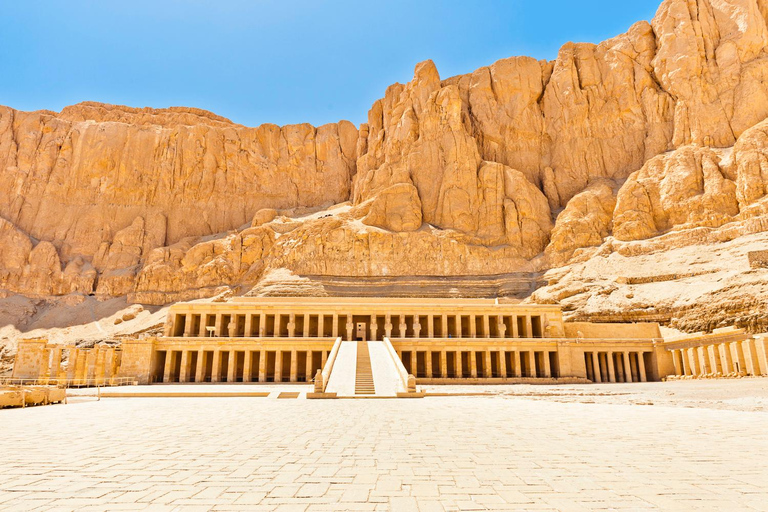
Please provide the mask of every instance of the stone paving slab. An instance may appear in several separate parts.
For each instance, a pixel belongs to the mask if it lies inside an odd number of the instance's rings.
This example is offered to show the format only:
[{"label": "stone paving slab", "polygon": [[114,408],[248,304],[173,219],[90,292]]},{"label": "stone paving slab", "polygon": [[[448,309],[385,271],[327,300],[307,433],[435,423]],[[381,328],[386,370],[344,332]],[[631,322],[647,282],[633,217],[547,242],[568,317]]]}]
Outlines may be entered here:
[{"label": "stone paving slab", "polygon": [[72,403],[68,405],[0,411],[0,510],[509,510],[768,510],[768,414],[760,412],[606,404],[561,403],[502,396],[426,398],[421,400],[276,400],[260,398],[119,398]]}]

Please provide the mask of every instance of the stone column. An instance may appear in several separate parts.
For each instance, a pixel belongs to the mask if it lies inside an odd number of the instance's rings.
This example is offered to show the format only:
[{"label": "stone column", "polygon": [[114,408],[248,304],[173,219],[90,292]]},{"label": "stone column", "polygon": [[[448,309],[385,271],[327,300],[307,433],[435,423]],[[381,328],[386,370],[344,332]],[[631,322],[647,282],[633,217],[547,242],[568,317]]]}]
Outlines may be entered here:
[{"label": "stone column", "polygon": [[312,370],[314,369],[312,367],[313,355],[312,351],[307,351],[306,356],[305,372],[305,376],[306,382],[311,382],[314,377]]},{"label": "stone column", "polygon": [[629,382],[629,383],[633,382],[630,359],[628,352],[622,352],[623,358],[623,364],[625,376],[625,382]]},{"label": "stone column", "polygon": [[258,373],[259,372],[258,378],[258,382],[267,382],[267,351],[263,349],[260,352]]},{"label": "stone column", "polygon": [[188,349],[181,352],[181,359],[179,379],[179,383],[184,383],[188,381],[188,370],[189,361],[188,363],[189,353]]},{"label": "stone column", "polygon": [[638,375],[640,382],[646,382],[647,380],[646,370],[644,362],[643,352],[637,352],[638,370]]},{"label": "stone column", "polygon": [[318,318],[318,337],[325,337],[324,325],[325,319],[325,315],[319,313]]},{"label": "stone column", "polygon": [[729,344],[734,363],[738,367],[734,370],[740,373],[746,373],[746,367],[745,357],[743,349],[742,342],[738,341],[734,341]]},{"label": "stone column", "polygon": [[706,347],[700,345],[697,349],[698,356],[702,374],[707,374],[711,373],[711,367],[710,367],[708,355]]},{"label": "stone column", "polygon": [[245,316],[244,331],[244,336],[247,337],[252,337],[253,335],[253,315],[249,313],[248,312]]},{"label": "stone column", "polygon": [[232,383],[236,381],[237,357],[237,352],[233,350],[229,351],[227,373],[227,382]]},{"label": "stone column", "polygon": [[419,338],[420,336],[421,329],[421,325],[419,321],[417,316],[414,316],[414,322],[413,326],[414,334],[414,338]]},{"label": "stone column", "polygon": [[311,337],[310,336],[310,330],[311,318],[310,314],[306,313],[304,315],[303,336],[305,338]]},{"label": "stone column", "polygon": [[448,376],[447,359],[447,355],[446,350],[441,350],[440,357],[440,365],[441,377],[443,378],[447,378]]},{"label": "stone column", "polygon": [[447,315],[443,314],[442,316],[441,314],[441,326],[442,338],[448,338],[448,319]]},{"label": "stone column", "polygon": [[730,347],[728,343],[722,343],[717,346],[723,368],[722,369],[723,374],[729,374],[734,372],[733,361],[731,355]]},{"label": "stone column", "polygon": [[671,350],[672,356],[672,360],[675,372],[675,375],[679,376],[683,374],[682,366],[679,357],[679,350],[675,349]]},{"label": "stone column", "polygon": [[602,383],[602,378],[599,361],[599,352],[592,352],[593,372],[594,378],[594,382],[598,383]]},{"label": "stone column", "polygon": [[713,373],[718,373],[722,374],[722,366],[719,358],[719,354],[716,345],[712,344],[707,347],[708,354],[711,368]]},{"label": "stone column", "polygon": [[220,382],[220,373],[221,353],[219,349],[215,349],[213,352],[212,371],[211,382],[214,383]]},{"label": "stone column", "polygon": [[462,318],[461,315],[455,315],[456,336],[457,338],[461,338],[463,337],[461,321]]},{"label": "stone column", "polygon": [[698,354],[696,348],[689,348],[684,350],[688,351],[687,352],[687,356],[691,370],[691,376],[697,376],[701,374],[701,369],[699,363]]},{"label": "stone column", "polygon": [[215,336],[219,337],[223,336],[223,315],[219,313],[220,314],[216,314],[215,319],[216,317],[215,324]]},{"label": "stone column", "polygon": [[616,382],[616,374],[614,364],[614,352],[608,352],[606,358],[607,356],[607,362],[609,382],[614,383]]},{"label": "stone column", "polygon": [[192,330],[192,327],[194,315],[192,314],[186,314],[185,317],[185,323],[183,335],[185,337],[192,337],[194,334]]},{"label": "stone column", "polygon": [[768,375],[768,335],[763,334],[759,335],[755,335],[753,341],[757,354],[760,365],[762,375]]},{"label": "stone column", "polygon": [[506,350],[502,349],[497,353],[499,358],[499,371],[501,378],[507,378],[506,362],[506,358],[505,356]]},{"label": "stone column", "polygon": [[489,315],[485,314],[484,313],[482,322],[483,328],[483,337],[487,338],[491,338],[490,326],[490,322]]},{"label": "stone column", "polygon": [[412,350],[411,353],[411,369],[410,373],[414,375],[415,376],[417,376],[418,368],[417,350]]},{"label": "stone column", "polygon": [[455,372],[456,378],[463,378],[462,357],[462,353],[459,349],[455,353],[456,357],[454,362],[455,364]]},{"label": "stone column", "polygon": [[391,315],[386,313],[385,318],[385,337],[390,338],[391,338],[393,325],[391,321]]},{"label": "stone column", "polygon": [[513,352],[514,370],[514,377],[519,378],[522,376],[521,369],[521,364],[520,353],[517,349]]},{"label": "stone column", "polygon": [[282,350],[276,350],[275,363],[274,382],[282,382]]},{"label": "stone column", "polygon": [[427,334],[430,339],[434,339],[434,315],[430,314],[428,316],[428,325]]},{"label": "stone column", "polygon": [[682,365],[682,375],[688,376],[692,374],[689,358],[685,349],[679,349],[678,351],[680,356],[680,360]]},{"label": "stone column", "polygon": [[266,317],[267,317],[266,313],[261,313],[260,315],[259,328],[258,336],[261,337],[265,337],[266,333]]},{"label": "stone column", "polygon": [[432,373],[432,359],[431,355],[432,355],[431,351],[427,350],[425,353],[425,365],[426,377],[428,378],[432,378],[433,374]]},{"label": "stone column", "polygon": [[339,334],[338,335],[339,329],[339,315],[336,313],[334,313],[332,319],[332,337],[334,338],[338,338]]},{"label": "stone column", "polygon": [[538,377],[538,374],[536,369],[535,358],[535,351],[533,350],[528,350],[528,355],[530,371],[532,377]]},{"label": "stone column", "polygon": [[[485,360],[484,377],[488,378],[492,378],[492,366],[491,353],[490,348],[484,351],[485,356]],[[487,322],[488,318],[486,314],[484,317]]]},{"label": "stone column", "polygon": [[529,314],[525,316],[525,321],[526,337],[530,338],[533,337],[532,326],[532,320],[530,315]]},{"label": "stone column", "polygon": [[407,330],[407,326],[405,322],[405,316],[400,314],[399,319],[399,334],[401,338],[405,338],[406,336]]},{"label": "stone column", "polygon": [[163,378],[163,383],[171,382],[171,376],[173,367],[174,359],[174,351],[170,350],[166,350],[166,355],[164,371]]},{"label": "stone column", "polygon": [[501,316],[499,316],[499,321],[497,327],[498,333],[498,337],[501,338],[505,338],[506,332],[506,326],[503,322]]},{"label": "stone column", "polygon": [[512,322],[512,338],[520,338],[518,326],[517,317],[518,316],[515,315],[511,316]]},{"label": "stone column", "polygon": [[292,349],[291,352],[290,376],[290,382],[298,382],[298,353],[296,349]]},{"label": "stone column", "polygon": [[243,382],[251,382],[252,380],[251,373],[252,375],[252,352],[249,350],[245,350],[244,355],[243,378]]},{"label": "stone column", "polygon": [[476,315],[472,314],[469,316],[470,320],[470,336],[471,338],[475,338],[477,337],[476,326]]},{"label": "stone column", "polygon": [[208,318],[208,314],[203,313],[200,315],[201,317],[199,329],[199,334],[198,332],[199,337],[206,337],[208,336],[206,327],[207,327]]},{"label": "stone column", "polygon": [[204,381],[205,363],[205,350],[198,350],[197,366],[195,376],[195,382],[199,383]]},{"label": "stone column", "polygon": [[476,352],[474,351],[470,351],[470,369],[471,377],[473,378],[478,378],[477,367]]},{"label": "stone column", "polygon": [[551,369],[549,356],[549,352],[545,350],[545,351],[542,352],[543,366],[544,372],[544,377],[548,378],[552,378]]}]

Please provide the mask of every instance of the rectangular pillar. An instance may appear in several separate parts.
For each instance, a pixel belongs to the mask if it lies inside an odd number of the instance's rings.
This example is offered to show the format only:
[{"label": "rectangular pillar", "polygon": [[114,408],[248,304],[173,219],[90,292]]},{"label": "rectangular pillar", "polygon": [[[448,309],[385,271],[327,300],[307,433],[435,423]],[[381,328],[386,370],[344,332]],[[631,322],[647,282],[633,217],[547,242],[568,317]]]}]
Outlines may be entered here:
[{"label": "rectangular pillar", "polygon": [[291,352],[290,375],[290,382],[298,382],[298,353],[296,349],[292,349]]},{"label": "rectangular pillar", "polygon": [[717,347],[721,362],[722,366],[722,374],[729,374],[734,372],[733,361],[731,354],[730,347],[728,343],[719,343]]},{"label": "rectangular pillar", "polygon": [[[252,351],[246,350],[244,353],[243,379],[243,382],[251,382],[252,380],[251,376],[252,372]],[[250,317],[250,315],[247,316]]]},{"label": "rectangular pillar", "polygon": [[762,376],[763,375],[768,375],[768,335],[756,335],[753,341],[757,354]]},{"label": "rectangular pillar", "polygon": [[163,383],[166,383],[170,382],[173,367],[174,359],[174,351],[170,350],[166,350],[166,355],[164,371],[163,376]]},{"label": "rectangular pillar", "polygon": [[646,382],[647,380],[646,370],[644,361],[643,352],[637,352],[638,368],[638,374],[640,382]]},{"label": "rectangular pillar", "polygon": [[267,351],[263,349],[260,352],[259,360],[258,377],[258,382],[262,383],[267,381]]},{"label": "rectangular pillar", "polygon": [[476,355],[475,351],[471,351],[469,352],[470,356],[470,373],[472,378],[477,378],[478,374],[477,373],[477,364]]},{"label": "rectangular pillar", "polygon": [[616,382],[616,377],[614,363],[614,352],[607,352],[607,360],[608,372],[609,382],[614,383]]},{"label": "rectangular pillar", "polygon": [[520,353],[518,350],[514,350],[513,352],[514,370],[514,377],[518,378],[522,377],[521,368],[521,364]]},{"label": "rectangular pillar", "polygon": [[497,352],[499,358],[499,362],[498,366],[501,379],[507,377],[506,362],[506,350],[502,348],[499,352]]},{"label": "rectangular pillar", "polygon": [[214,383],[220,382],[220,370],[221,354],[220,350],[217,349],[213,351],[212,373],[211,378],[211,382]]},{"label": "rectangular pillar", "polygon": [[527,352],[528,356],[528,361],[530,370],[530,376],[535,378],[538,377],[537,370],[536,372],[535,356],[535,352],[534,350],[530,350]]},{"label": "rectangular pillar", "polygon": [[628,352],[622,352],[623,358],[623,364],[625,376],[625,382],[629,382],[629,383],[633,382],[630,359]]},{"label": "rectangular pillar", "polygon": [[[485,356],[484,373],[484,377],[488,378],[492,378],[492,369],[491,352],[489,348],[484,351]],[[488,319],[487,315],[484,316],[486,323]]]},{"label": "rectangular pillar", "polygon": [[237,352],[233,350],[229,351],[227,373],[227,382],[232,383],[236,381],[237,357]]},{"label": "rectangular pillar", "polygon": [[314,379],[314,375],[312,373],[313,368],[312,365],[313,357],[313,353],[311,350],[306,352],[306,361],[305,370],[306,382],[310,382]]},{"label": "rectangular pillar", "polygon": [[284,352],[280,349],[276,350],[275,360],[274,382],[282,382],[282,354]]},{"label": "rectangular pillar", "polygon": [[551,373],[550,361],[549,356],[549,352],[546,350],[542,352],[543,363],[544,377],[547,378],[551,378],[552,374]]},{"label": "rectangular pillar", "polygon": [[447,359],[447,354],[445,350],[440,351],[440,365],[441,377],[443,378],[447,378],[448,376]]},{"label": "rectangular pillar", "polygon": [[187,366],[188,366],[189,350],[183,350],[181,354],[180,372],[179,377],[179,382],[182,383],[188,382],[188,370]]},{"label": "rectangular pillar", "polygon": [[[433,375],[432,370],[432,352],[428,350],[427,350],[425,354],[425,365],[426,377],[431,379]],[[431,326],[432,324],[431,319],[429,325]]]},{"label": "rectangular pillar", "polygon": [[676,349],[672,349],[672,360],[675,371],[675,375],[679,376],[683,375],[682,365],[679,356],[680,351]]},{"label": "rectangular pillar", "polygon": [[197,366],[195,374],[195,382],[198,383],[203,382],[205,377],[204,373],[205,369],[205,350],[199,350],[197,360]]},{"label": "rectangular pillar", "polygon": [[719,352],[715,344],[707,346],[707,350],[709,358],[711,368],[713,373],[717,374],[718,373],[722,374],[722,367],[719,356]]},{"label": "rectangular pillar", "polygon": [[599,352],[592,352],[593,374],[595,383],[601,383],[602,381],[599,360]]}]

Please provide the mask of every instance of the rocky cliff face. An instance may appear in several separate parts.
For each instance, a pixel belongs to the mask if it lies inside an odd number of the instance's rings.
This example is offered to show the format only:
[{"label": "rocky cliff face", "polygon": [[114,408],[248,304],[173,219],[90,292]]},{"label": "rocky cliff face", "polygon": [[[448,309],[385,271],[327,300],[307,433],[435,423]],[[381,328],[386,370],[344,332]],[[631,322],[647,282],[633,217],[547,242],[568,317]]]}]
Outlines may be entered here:
[{"label": "rocky cliff face", "polygon": [[[228,288],[244,293],[269,274],[355,277],[440,276],[484,276],[522,272],[547,272],[549,283],[530,300],[563,300],[576,317],[601,314],[594,306],[631,315],[649,305],[626,299],[625,286],[664,282],[671,286],[692,276],[686,265],[660,255],[691,247],[713,255],[740,237],[757,236],[768,228],[768,12],[767,0],[664,0],[652,22],[639,22],[621,35],[600,44],[566,44],[553,62],[513,56],[465,75],[441,79],[432,61],[419,64],[410,83],[391,85],[359,128],[345,121],[316,128],[309,125],[244,127],[196,109],[140,109],[85,103],[54,112],[20,112],[0,107],[0,286],[9,292],[45,296],[78,293],[156,304],[212,295]],[[712,325],[690,316],[676,324],[690,330]],[[768,304],[768,298],[759,286],[750,292],[753,306]],[[723,307],[720,316],[734,319],[740,307]],[[667,309],[682,312],[682,291]],[[613,264],[617,254],[627,259],[623,269]],[[653,257],[667,266],[651,272]],[[747,266],[740,275],[763,274]],[[701,294],[685,299],[716,301]]]}]

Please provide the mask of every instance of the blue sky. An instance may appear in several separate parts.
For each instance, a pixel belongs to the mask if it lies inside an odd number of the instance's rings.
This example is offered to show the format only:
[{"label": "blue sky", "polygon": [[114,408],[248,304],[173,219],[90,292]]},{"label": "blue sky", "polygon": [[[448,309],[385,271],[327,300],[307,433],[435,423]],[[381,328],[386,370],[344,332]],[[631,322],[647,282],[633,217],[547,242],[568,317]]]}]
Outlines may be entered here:
[{"label": "blue sky", "polygon": [[23,110],[58,109],[85,100],[144,107],[191,106],[203,108],[251,127],[266,122],[281,124],[308,122],[317,125],[345,118],[357,124],[366,120],[368,109],[390,83],[410,81],[415,64],[431,57],[443,78],[469,72],[507,56],[522,55],[551,60],[565,41],[598,42],[627,30],[635,21],[652,18],[661,0],[500,1],[484,0],[425,0],[335,1],[241,0],[21,1],[0,0],[0,71],[0,104]]}]

